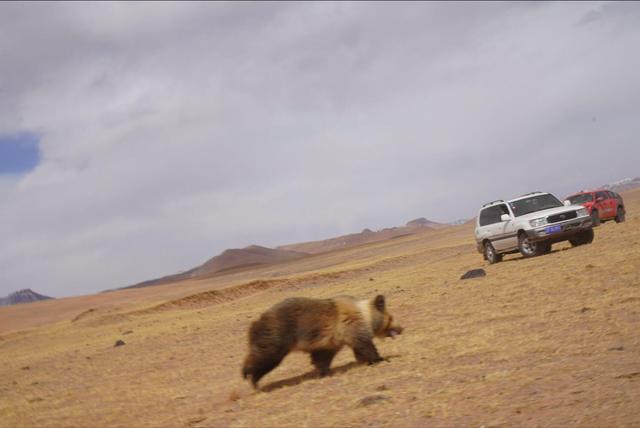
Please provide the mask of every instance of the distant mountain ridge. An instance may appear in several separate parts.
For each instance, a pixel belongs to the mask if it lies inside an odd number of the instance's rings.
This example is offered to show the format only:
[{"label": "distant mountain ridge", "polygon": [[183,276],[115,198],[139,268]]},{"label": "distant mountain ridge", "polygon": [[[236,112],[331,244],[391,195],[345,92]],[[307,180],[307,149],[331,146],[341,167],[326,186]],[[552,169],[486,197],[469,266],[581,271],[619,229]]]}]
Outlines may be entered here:
[{"label": "distant mountain ridge", "polygon": [[409,228],[425,228],[438,229],[443,228],[449,226],[446,224],[438,223],[427,219],[423,217],[421,217],[407,222],[405,226]]},{"label": "distant mountain ridge", "polygon": [[37,301],[53,299],[52,297],[46,296],[35,292],[30,289],[23,289],[16,292],[10,294],[6,297],[0,298],[0,306],[7,306],[11,305],[28,303]]},{"label": "distant mountain ridge", "polygon": [[229,249],[224,251],[220,254],[211,258],[201,265],[184,272],[142,282],[131,286],[123,287],[124,288],[137,288],[158,285],[182,280],[200,278],[236,269],[241,269],[251,266],[266,265],[303,258],[309,256],[309,254],[293,251],[269,248],[256,245],[252,245],[241,249]]},{"label": "distant mountain ridge", "polygon": [[635,178],[625,178],[621,180],[608,184],[603,185],[602,188],[615,191],[617,192],[631,189],[635,188],[640,187],[640,176]]},{"label": "distant mountain ridge", "polygon": [[376,242],[413,234],[426,230],[436,230],[450,226],[448,225],[431,221],[423,217],[407,222],[405,226],[388,228],[382,229],[378,231],[373,231],[368,228],[359,233],[355,233],[322,240],[291,244],[289,244],[277,247],[278,249],[303,252],[305,253],[314,254]]}]

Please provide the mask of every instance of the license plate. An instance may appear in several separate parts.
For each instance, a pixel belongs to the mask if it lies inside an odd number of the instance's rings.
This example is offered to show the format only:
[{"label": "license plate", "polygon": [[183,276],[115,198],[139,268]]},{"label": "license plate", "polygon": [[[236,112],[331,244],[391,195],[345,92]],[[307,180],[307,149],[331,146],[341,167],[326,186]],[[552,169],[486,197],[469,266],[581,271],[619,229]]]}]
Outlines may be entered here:
[{"label": "license plate", "polygon": [[545,228],[545,232],[548,234],[554,233],[558,232],[562,230],[561,225],[554,225],[556,226],[552,226]]}]

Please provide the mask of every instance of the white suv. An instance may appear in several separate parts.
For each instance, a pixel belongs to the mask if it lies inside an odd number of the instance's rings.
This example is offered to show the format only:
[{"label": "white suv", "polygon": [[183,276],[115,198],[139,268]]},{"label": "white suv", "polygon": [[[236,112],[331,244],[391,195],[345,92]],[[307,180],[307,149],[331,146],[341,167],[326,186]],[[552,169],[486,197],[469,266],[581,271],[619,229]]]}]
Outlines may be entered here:
[{"label": "white suv", "polygon": [[478,250],[490,264],[501,261],[503,254],[520,252],[524,257],[530,257],[549,252],[553,243],[569,240],[573,246],[591,243],[593,238],[592,220],[587,209],[580,205],[571,205],[567,200],[564,204],[551,194],[542,192],[533,192],[508,201],[498,200],[484,205],[479,212],[475,234]]}]

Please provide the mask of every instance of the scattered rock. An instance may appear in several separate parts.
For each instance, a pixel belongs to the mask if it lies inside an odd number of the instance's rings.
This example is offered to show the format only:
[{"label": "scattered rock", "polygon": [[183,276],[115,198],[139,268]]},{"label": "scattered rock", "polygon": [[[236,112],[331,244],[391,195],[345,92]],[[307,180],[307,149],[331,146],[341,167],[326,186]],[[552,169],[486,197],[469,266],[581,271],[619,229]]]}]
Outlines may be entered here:
[{"label": "scattered rock", "polygon": [[188,420],[188,422],[190,425],[199,423],[207,419],[207,417],[205,416],[196,416],[198,417],[193,417]]},{"label": "scattered rock", "polygon": [[484,269],[480,268],[481,269],[473,269],[468,271],[463,275],[461,276],[461,280],[474,278],[487,276],[486,275],[486,273]]},{"label": "scattered rock", "polygon": [[383,384],[379,386],[375,389],[378,391],[385,391],[389,389],[385,384]]},{"label": "scattered rock", "polygon": [[20,369],[24,370],[30,370],[30,366],[25,366]]},{"label": "scattered rock", "polygon": [[131,330],[127,330],[129,331],[125,331],[124,333],[121,334],[126,335],[131,334],[134,332]]},{"label": "scattered rock", "polygon": [[389,400],[389,397],[384,395],[379,394],[377,395],[372,395],[365,397],[358,401],[357,407],[362,407],[369,406],[376,403],[377,403],[381,401],[385,401]]},{"label": "scattered rock", "polygon": [[584,307],[579,311],[582,313],[584,313],[591,310],[593,309],[588,307]]},{"label": "scattered rock", "polygon": [[123,340],[120,339],[115,342],[114,347],[122,346],[126,344]]},{"label": "scattered rock", "polygon": [[374,281],[374,278],[369,278],[369,281]]},{"label": "scattered rock", "polygon": [[608,349],[608,351],[624,351],[624,347],[623,346],[619,346],[617,347],[613,347]]}]

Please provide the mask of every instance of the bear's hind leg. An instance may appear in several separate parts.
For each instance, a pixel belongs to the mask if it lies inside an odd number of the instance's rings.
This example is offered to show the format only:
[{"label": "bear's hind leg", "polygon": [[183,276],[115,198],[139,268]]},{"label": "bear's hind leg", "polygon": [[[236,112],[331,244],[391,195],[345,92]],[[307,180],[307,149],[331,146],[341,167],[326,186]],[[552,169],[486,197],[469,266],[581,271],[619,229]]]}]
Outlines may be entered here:
[{"label": "bear's hind leg", "polygon": [[333,359],[336,354],[335,350],[322,349],[324,350],[318,350],[311,352],[311,356],[312,364],[317,368],[322,378],[330,373],[330,366]]}]

